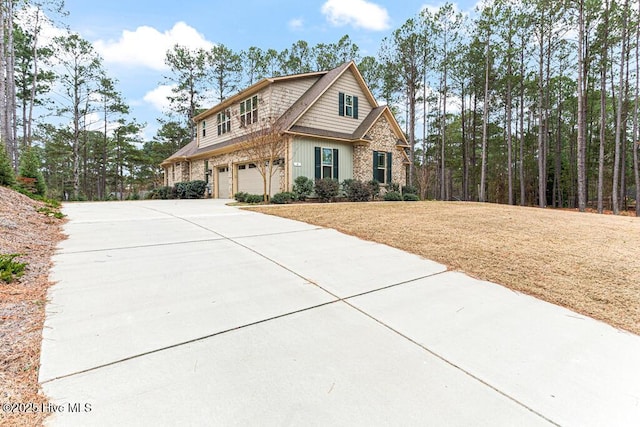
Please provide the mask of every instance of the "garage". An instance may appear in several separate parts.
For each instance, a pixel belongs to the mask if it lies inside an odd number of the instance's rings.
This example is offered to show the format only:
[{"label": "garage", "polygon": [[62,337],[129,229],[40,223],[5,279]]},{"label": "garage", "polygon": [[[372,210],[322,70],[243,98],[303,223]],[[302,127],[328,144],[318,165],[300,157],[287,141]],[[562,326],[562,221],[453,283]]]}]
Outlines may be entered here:
[{"label": "garage", "polygon": [[[257,194],[262,195],[264,186],[263,178],[257,166],[253,163],[243,164],[237,166],[238,170],[237,179],[237,191],[252,194]],[[280,190],[281,172],[279,168],[282,168],[282,162],[275,166],[279,169],[273,171],[274,173],[271,179],[271,195],[278,193]]]},{"label": "garage", "polygon": [[218,198],[225,199],[230,198],[228,181],[229,167],[221,167],[217,169],[217,186]]}]

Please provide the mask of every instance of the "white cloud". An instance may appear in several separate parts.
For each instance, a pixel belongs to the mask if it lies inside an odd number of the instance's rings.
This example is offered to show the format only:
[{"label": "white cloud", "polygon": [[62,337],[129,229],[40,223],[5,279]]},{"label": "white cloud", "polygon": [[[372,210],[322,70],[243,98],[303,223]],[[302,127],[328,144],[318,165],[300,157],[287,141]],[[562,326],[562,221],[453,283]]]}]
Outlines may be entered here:
[{"label": "white cloud", "polygon": [[390,19],[386,9],[374,3],[363,0],[327,0],[321,8],[322,13],[326,16],[327,20],[336,26],[352,25],[354,27],[378,31],[385,30],[390,28]]},{"label": "white cloud", "polygon": [[168,97],[173,95],[172,89],[176,86],[174,85],[161,85],[146,93],[143,98],[144,101],[150,104],[160,112],[166,112],[169,106],[169,102]]},{"label": "white cloud", "polygon": [[303,29],[304,23],[303,19],[299,18],[294,18],[289,21],[288,25],[291,30],[296,31]]},{"label": "white cloud", "polygon": [[176,43],[191,48],[203,48],[208,49],[212,47],[213,43],[206,40],[204,36],[195,29],[184,22],[177,22],[170,30],[161,32],[150,26],[140,26],[134,31],[124,30],[119,40],[99,40],[94,43],[94,47],[104,58],[105,62],[133,66],[142,66],[157,70],[163,70],[167,68],[164,62],[166,51],[172,48]]}]

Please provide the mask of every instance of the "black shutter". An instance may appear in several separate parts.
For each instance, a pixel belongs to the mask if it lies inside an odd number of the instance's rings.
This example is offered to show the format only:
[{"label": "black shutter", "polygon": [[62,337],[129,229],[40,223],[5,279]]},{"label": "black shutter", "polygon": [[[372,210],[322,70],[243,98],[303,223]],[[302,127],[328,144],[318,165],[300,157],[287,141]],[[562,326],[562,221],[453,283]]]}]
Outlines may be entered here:
[{"label": "black shutter", "polygon": [[339,166],[338,155],[338,149],[333,149],[333,178],[337,180],[339,179],[339,175],[338,170]]},{"label": "black shutter", "polygon": [[378,180],[377,175],[377,161],[378,153],[377,151],[373,151],[373,178],[371,179]]},{"label": "black shutter", "polygon": [[353,117],[354,119],[358,119],[358,98],[359,97],[355,96],[353,98]]},{"label": "black shutter", "polygon": [[344,116],[344,110],[345,98],[345,94],[341,92],[339,92],[339,116]]},{"label": "black shutter", "polygon": [[389,185],[392,181],[392,152],[389,152],[385,155],[387,155],[387,182]]},{"label": "black shutter", "polygon": [[315,179],[321,179],[321,148],[319,147],[315,147]]}]

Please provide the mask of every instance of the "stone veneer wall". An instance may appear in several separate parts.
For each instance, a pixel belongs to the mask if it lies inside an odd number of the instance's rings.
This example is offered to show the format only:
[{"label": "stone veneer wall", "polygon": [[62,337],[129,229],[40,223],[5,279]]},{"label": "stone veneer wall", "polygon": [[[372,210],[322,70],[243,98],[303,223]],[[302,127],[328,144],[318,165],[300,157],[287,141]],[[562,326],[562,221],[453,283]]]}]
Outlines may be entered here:
[{"label": "stone veneer wall", "polygon": [[199,180],[206,181],[205,176],[205,172],[204,168],[205,160],[196,160],[191,162],[191,175],[190,180]]},{"label": "stone veneer wall", "polygon": [[373,151],[392,152],[392,182],[402,185],[406,185],[406,175],[404,161],[404,156],[400,150],[395,146],[398,139],[384,115],[374,125],[371,129],[368,135],[372,140],[370,144],[354,146],[354,179],[362,181],[368,181],[372,179],[373,175]]}]

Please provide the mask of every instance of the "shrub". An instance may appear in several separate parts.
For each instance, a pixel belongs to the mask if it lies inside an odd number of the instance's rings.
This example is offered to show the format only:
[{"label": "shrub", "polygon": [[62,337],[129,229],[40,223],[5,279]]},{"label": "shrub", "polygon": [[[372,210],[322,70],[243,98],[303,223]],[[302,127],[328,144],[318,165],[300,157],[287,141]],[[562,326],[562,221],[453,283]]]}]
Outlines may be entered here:
[{"label": "shrub", "polygon": [[245,202],[246,197],[249,195],[248,193],[244,192],[238,192],[234,194],[234,199],[238,202]]},{"label": "shrub", "polygon": [[418,190],[417,187],[409,185],[407,185],[402,187],[402,195],[411,194],[417,195],[418,194]]},{"label": "shrub", "polygon": [[30,147],[21,156],[19,168],[19,174],[21,177],[35,179],[34,185],[35,189],[34,193],[40,195],[45,195],[46,191],[46,184],[41,169],[41,163],[38,155],[34,149]]},{"label": "shrub", "polygon": [[402,195],[402,197],[404,201],[418,201],[420,200],[418,195],[416,194],[411,193],[407,193]]},{"label": "shrub", "polygon": [[12,282],[14,278],[18,277],[23,276],[26,263],[15,262],[14,259],[21,254],[0,254],[0,280],[8,283]]},{"label": "shrub", "polygon": [[181,182],[175,184],[176,194],[179,199],[195,199],[202,198],[206,190],[206,182],[201,180],[193,180],[195,181]]},{"label": "shrub", "polygon": [[322,179],[316,180],[314,188],[316,194],[321,201],[326,202],[332,201],[336,197],[338,196],[340,189],[340,185],[338,181],[334,179],[330,178],[326,178]]},{"label": "shrub", "polygon": [[368,201],[371,197],[371,191],[369,185],[358,180],[348,179],[344,180],[342,185],[345,195],[349,201],[356,202],[364,202]]},{"label": "shrub", "polygon": [[392,182],[388,184],[387,192],[400,192],[400,185],[397,183]]},{"label": "shrub", "polygon": [[0,185],[8,186],[12,186],[16,183],[14,171],[10,160],[6,152],[4,145],[0,141]]},{"label": "shrub", "polygon": [[290,203],[294,200],[295,200],[296,195],[292,192],[283,192],[275,194],[271,198],[271,203],[278,204],[286,204]]},{"label": "shrub", "polygon": [[175,188],[167,186],[162,186],[154,189],[149,192],[147,196],[148,199],[171,199],[175,198]]},{"label": "shrub", "polygon": [[389,192],[385,193],[384,198],[385,201],[402,201],[402,195],[397,191],[387,191]]},{"label": "shrub", "polygon": [[374,200],[379,196],[380,192],[380,184],[376,179],[368,181],[367,185],[369,186],[369,190],[371,195],[371,199]]},{"label": "shrub", "polygon": [[297,200],[303,201],[310,196],[313,191],[314,184],[313,181],[305,176],[300,176],[295,179],[293,188],[293,192]]},{"label": "shrub", "polygon": [[264,201],[264,197],[263,195],[251,194],[246,194],[245,198],[244,199],[245,202],[251,204],[258,204],[263,202]]}]

